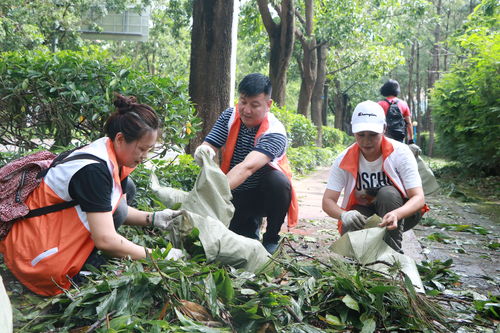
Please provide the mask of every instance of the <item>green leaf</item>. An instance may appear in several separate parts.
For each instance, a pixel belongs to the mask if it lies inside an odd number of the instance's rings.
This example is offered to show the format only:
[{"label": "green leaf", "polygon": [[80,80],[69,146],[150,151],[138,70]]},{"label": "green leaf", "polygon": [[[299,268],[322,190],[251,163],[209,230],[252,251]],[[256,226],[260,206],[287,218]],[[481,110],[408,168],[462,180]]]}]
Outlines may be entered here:
[{"label": "green leaf", "polygon": [[325,318],[325,320],[328,324],[336,326],[343,326],[343,324],[338,317],[330,314],[327,314]]},{"label": "green leaf", "polygon": [[131,72],[127,69],[122,69],[121,71],[120,69],[119,76],[122,80],[123,79],[127,77],[130,73]]},{"label": "green leaf", "polygon": [[255,290],[246,288],[242,288],[240,291],[241,294],[244,295],[255,295],[258,293]]},{"label": "green leaf", "polygon": [[342,300],[345,305],[351,309],[356,311],[359,312],[359,306],[357,302],[349,295],[347,295],[343,297]]},{"label": "green leaf", "polygon": [[234,289],[231,280],[228,275],[226,271],[221,269],[214,273],[214,278],[217,289],[218,296],[220,296],[223,300],[227,302],[231,301],[234,297]]},{"label": "green leaf", "polygon": [[381,285],[373,287],[367,290],[373,294],[382,294],[393,291],[397,290],[397,287],[393,286],[385,286]]},{"label": "green leaf", "polygon": [[113,289],[110,295],[106,297],[106,299],[98,306],[96,308],[97,318],[102,318],[106,316],[110,309],[116,301],[117,289]]},{"label": "green leaf", "polygon": [[25,90],[28,88],[29,81],[27,80],[29,79],[26,79],[22,82],[21,87],[24,91]]},{"label": "green leaf", "polygon": [[375,332],[376,328],[376,321],[372,318],[367,318],[362,320],[362,325],[361,333],[371,333]]}]

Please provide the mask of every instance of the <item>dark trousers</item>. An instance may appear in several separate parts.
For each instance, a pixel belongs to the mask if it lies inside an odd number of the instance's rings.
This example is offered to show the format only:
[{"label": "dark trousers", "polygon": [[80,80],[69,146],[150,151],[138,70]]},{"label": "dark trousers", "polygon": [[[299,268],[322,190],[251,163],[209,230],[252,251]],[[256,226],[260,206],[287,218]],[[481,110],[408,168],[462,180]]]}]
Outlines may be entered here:
[{"label": "dark trousers", "polygon": [[252,189],[240,191],[234,191],[232,202],[235,208],[235,213],[230,223],[229,229],[241,235],[251,238],[258,239],[260,225],[263,217],[267,217],[267,226],[265,234],[263,236],[263,244],[279,242],[279,232],[286,216],[291,200],[291,185],[287,177],[280,171],[272,169],[263,175],[257,187]]},{"label": "dark trousers", "polygon": [[[375,197],[374,203],[369,206],[365,206],[357,205],[353,206],[353,209],[357,210],[367,217],[369,217],[374,214],[382,217],[387,213],[400,207],[404,204],[406,200],[401,195],[399,191],[393,186],[386,186],[379,189]],[[401,245],[403,232],[413,228],[420,220],[422,213],[418,212],[413,215],[404,219],[398,221],[398,227],[393,230],[387,230],[384,241],[392,248],[396,251],[402,253]]]}]

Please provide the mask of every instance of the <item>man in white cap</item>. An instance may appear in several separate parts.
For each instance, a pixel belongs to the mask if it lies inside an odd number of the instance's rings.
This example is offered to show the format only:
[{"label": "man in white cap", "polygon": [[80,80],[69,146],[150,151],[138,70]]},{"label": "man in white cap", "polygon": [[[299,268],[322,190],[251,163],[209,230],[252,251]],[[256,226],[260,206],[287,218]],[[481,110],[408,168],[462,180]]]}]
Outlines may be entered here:
[{"label": "man in white cap", "polygon": [[[416,161],[408,146],[384,136],[386,126],[384,109],[378,104],[371,101],[366,101],[357,105],[353,113],[351,123],[356,142],[339,155],[333,163],[322,203],[323,210],[330,216],[339,220],[338,227],[341,234],[351,231],[363,229],[367,217],[376,214],[383,218],[380,227],[387,227],[385,242],[395,250],[401,252],[402,233],[416,225],[427,208],[424,201],[424,195]],[[344,198],[340,206],[337,202],[343,189]]]}]

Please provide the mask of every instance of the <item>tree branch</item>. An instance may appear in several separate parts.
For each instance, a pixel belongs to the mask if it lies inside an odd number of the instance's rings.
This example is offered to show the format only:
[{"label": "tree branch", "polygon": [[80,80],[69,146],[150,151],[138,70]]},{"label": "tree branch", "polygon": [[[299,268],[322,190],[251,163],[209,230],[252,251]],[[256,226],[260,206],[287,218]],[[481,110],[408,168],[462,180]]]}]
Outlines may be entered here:
[{"label": "tree branch", "polygon": [[108,318],[112,316],[118,311],[114,310],[113,310],[104,317],[98,320],[93,324],[90,326],[86,332],[87,333],[93,332],[102,325],[102,323],[110,319]]},{"label": "tree branch", "polygon": [[299,20],[301,24],[305,25],[306,23],[304,19],[296,7],[295,9],[295,14],[298,19]]},{"label": "tree branch", "polygon": [[327,41],[323,41],[317,44],[317,45],[313,47],[313,51],[314,50],[323,46],[324,45],[328,44],[328,43]]},{"label": "tree branch", "polygon": [[333,268],[332,266],[323,262],[316,257],[314,257],[296,250],[287,239],[286,244],[295,254],[306,257],[315,261],[323,265],[328,268]]},{"label": "tree branch", "polygon": [[353,61],[352,63],[341,68],[327,73],[327,75],[332,75],[336,73],[344,70],[348,68],[353,66],[356,62],[357,64],[357,60]]},{"label": "tree branch", "polygon": [[275,10],[280,18],[282,17],[281,9],[275,4],[273,3],[272,5],[274,10]]},{"label": "tree branch", "polygon": [[304,48],[305,47],[307,46],[305,37],[304,36],[301,30],[296,27],[294,30],[296,38],[299,39]]},{"label": "tree branch", "polygon": [[266,0],[257,0],[260,14],[264,25],[269,35],[272,35],[275,29],[277,29],[277,25],[276,24],[273,20],[270,13],[268,6],[268,1]]},{"label": "tree branch", "polygon": [[348,92],[351,88],[358,84],[358,82],[355,82],[352,84],[346,89],[342,92],[344,94]]},{"label": "tree branch", "polygon": [[305,74],[303,74],[304,71],[302,62],[298,55],[295,55],[295,59],[296,59],[299,70],[301,77]]}]

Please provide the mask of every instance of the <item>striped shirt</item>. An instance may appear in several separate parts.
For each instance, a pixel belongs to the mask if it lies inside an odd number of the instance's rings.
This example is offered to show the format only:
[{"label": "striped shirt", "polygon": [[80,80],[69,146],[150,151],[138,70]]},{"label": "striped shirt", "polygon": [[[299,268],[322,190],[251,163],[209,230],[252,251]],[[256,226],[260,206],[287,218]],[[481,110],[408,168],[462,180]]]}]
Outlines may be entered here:
[{"label": "striped shirt", "polygon": [[[271,158],[271,160],[284,154],[287,146],[287,139],[284,135],[276,133],[271,133],[263,135],[254,147],[255,136],[260,126],[253,128],[248,128],[241,122],[240,130],[238,136],[233,156],[230,165],[230,169],[243,161],[250,152],[255,151],[261,152]],[[204,140],[214,146],[220,149],[225,144],[228,137],[228,126],[229,120],[234,110],[232,107],[225,110],[218,119],[210,132]],[[233,191],[247,190],[254,188],[258,185],[260,179],[265,172],[273,168],[267,164],[252,175],[243,183]]]}]

